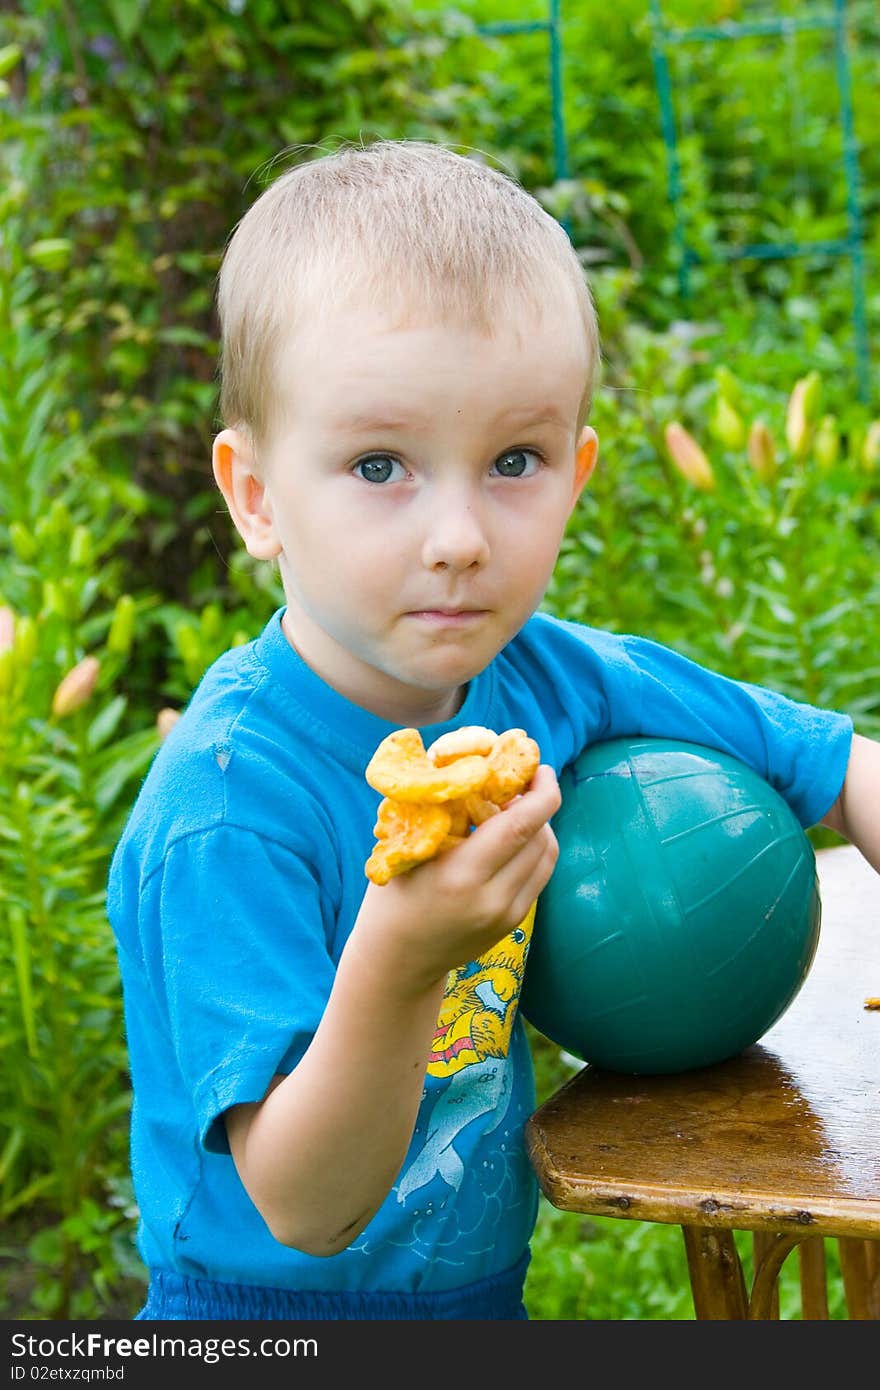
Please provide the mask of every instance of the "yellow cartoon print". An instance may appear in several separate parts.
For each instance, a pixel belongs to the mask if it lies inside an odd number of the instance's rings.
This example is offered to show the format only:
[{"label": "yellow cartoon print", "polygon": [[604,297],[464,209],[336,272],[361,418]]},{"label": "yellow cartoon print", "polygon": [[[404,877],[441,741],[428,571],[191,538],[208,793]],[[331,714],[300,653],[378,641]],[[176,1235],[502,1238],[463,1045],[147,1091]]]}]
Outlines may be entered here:
[{"label": "yellow cartoon print", "polygon": [[534,924],[535,910],[534,904],[528,915],[510,934],[503,938],[478,960],[451,971],[448,978],[427,1068],[428,1075],[446,1078],[489,1057],[501,1058],[507,1055],[523,979],[525,962]]}]

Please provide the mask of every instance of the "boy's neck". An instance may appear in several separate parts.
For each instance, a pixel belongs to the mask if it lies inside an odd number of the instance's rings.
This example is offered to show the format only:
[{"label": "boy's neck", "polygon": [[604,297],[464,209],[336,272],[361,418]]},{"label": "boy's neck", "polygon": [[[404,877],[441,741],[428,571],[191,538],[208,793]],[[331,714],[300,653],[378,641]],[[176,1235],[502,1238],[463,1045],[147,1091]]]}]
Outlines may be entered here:
[{"label": "boy's neck", "polygon": [[294,633],[289,606],[282,618],[281,626],[288,643],[306,665],[335,692],[367,712],[402,727],[421,727],[445,722],[453,718],[465,702],[468,689],[467,683],[444,692],[407,690],[400,687],[389,691],[386,698],[380,691],[365,692],[353,681],[341,680],[328,670],[309,645]]}]

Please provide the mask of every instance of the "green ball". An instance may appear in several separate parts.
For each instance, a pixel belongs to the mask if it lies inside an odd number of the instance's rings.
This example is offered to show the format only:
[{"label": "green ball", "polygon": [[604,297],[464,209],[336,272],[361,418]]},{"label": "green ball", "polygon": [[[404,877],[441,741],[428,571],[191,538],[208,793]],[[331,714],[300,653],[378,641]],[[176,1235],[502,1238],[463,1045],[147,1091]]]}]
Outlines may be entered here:
[{"label": "green ball", "polygon": [[561,848],[557,867],[539,899],[520,1003],[525,1016],[541,1033],[578,1058],[605,1069],[629,1073],[671,1073],[712,1064],[731,1057],[758,1040],[791,1004],[806,978],[818,944],[821,908],[814,850],[790,806],[764,779],[734,758],[698,744],[654,738],[629,738],[604,742],[587,748],[560,776],[562,805],[551,823]]}]

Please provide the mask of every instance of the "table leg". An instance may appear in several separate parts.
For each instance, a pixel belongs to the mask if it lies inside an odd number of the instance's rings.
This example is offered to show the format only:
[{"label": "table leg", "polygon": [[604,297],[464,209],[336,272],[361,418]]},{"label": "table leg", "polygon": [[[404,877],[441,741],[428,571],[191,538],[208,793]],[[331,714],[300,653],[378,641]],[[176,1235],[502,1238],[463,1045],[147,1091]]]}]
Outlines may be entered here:
[{"label": "table leg", "polygon": [[755,1235],[756,1264],[747,1316],[752,1320],[765,1320],[778,1319],[778,1277],[783,1264],[792,1250],[805,1239],[803,1233],[760,1233],[760,1241]]},{"label": "table leg", "polygon": [[855,1238],[840,1238],[838,1242],[845,1295],[850,1320],[874,1320],[880,1318],[880,1278],[877,1259],[876,1242]]},{"label": "table leg", "polygon": [[868,1280],[869,1307],[872,1319],[880,1320],[880,1240],[865,1240],[867,1274]]},{"label": "table leg", "polygon": [[802,1315],[802,1320],[828,1320],[829,1314],[827,1295],[827,1284],[825,1246],[823,1237],[811,1237],[803,1241],[799,1248],[800,1280]]},{"label": "table leg", "polygon": [[698,1320],[743,1320],[747,1318],[748,1303],[742,1267],[732,1232],[728,1230],[688,1226],[682,1226],[688,1264],[695,1315]]},{"label": "table leg", "polygon": [[[754,1270],[752,1299],[750,1303],[754,1300],[754,1290],[764,1257],[768,1254],[774,1245],[775,1236],[772,1232],[757,1231],[753,1232],[753,1252]],[[779,1306],[778,1281],[773,1278],[769,1293],[768,1307],[760,1315],[762,1319],[773,1320],[779,1320]],[[754,1316],[752,1312],[750,1306],[750,1316]]]}]

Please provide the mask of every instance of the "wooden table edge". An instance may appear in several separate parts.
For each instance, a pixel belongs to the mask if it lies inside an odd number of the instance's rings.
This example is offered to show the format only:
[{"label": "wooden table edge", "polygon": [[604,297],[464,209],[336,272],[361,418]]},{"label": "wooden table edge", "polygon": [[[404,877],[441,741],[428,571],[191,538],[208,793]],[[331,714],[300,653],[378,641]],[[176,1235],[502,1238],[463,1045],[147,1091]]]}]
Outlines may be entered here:
[{"label": "wooden table edge", "polygon": [[526,1148],[545,1197],[559,1210],[582,1214],[678,1225],[749,1231],[795,1231],[822,1236],[864,1238],[866,1225],[876,1229],[880,1204],[848,1199],[823,1199],[803,1208],[784,1208],[747,1189],[699,1191],[593,1178],[581,1181],[564,1178],[549,1157],[538,1126],[532,1118],[526,1125]]}]

